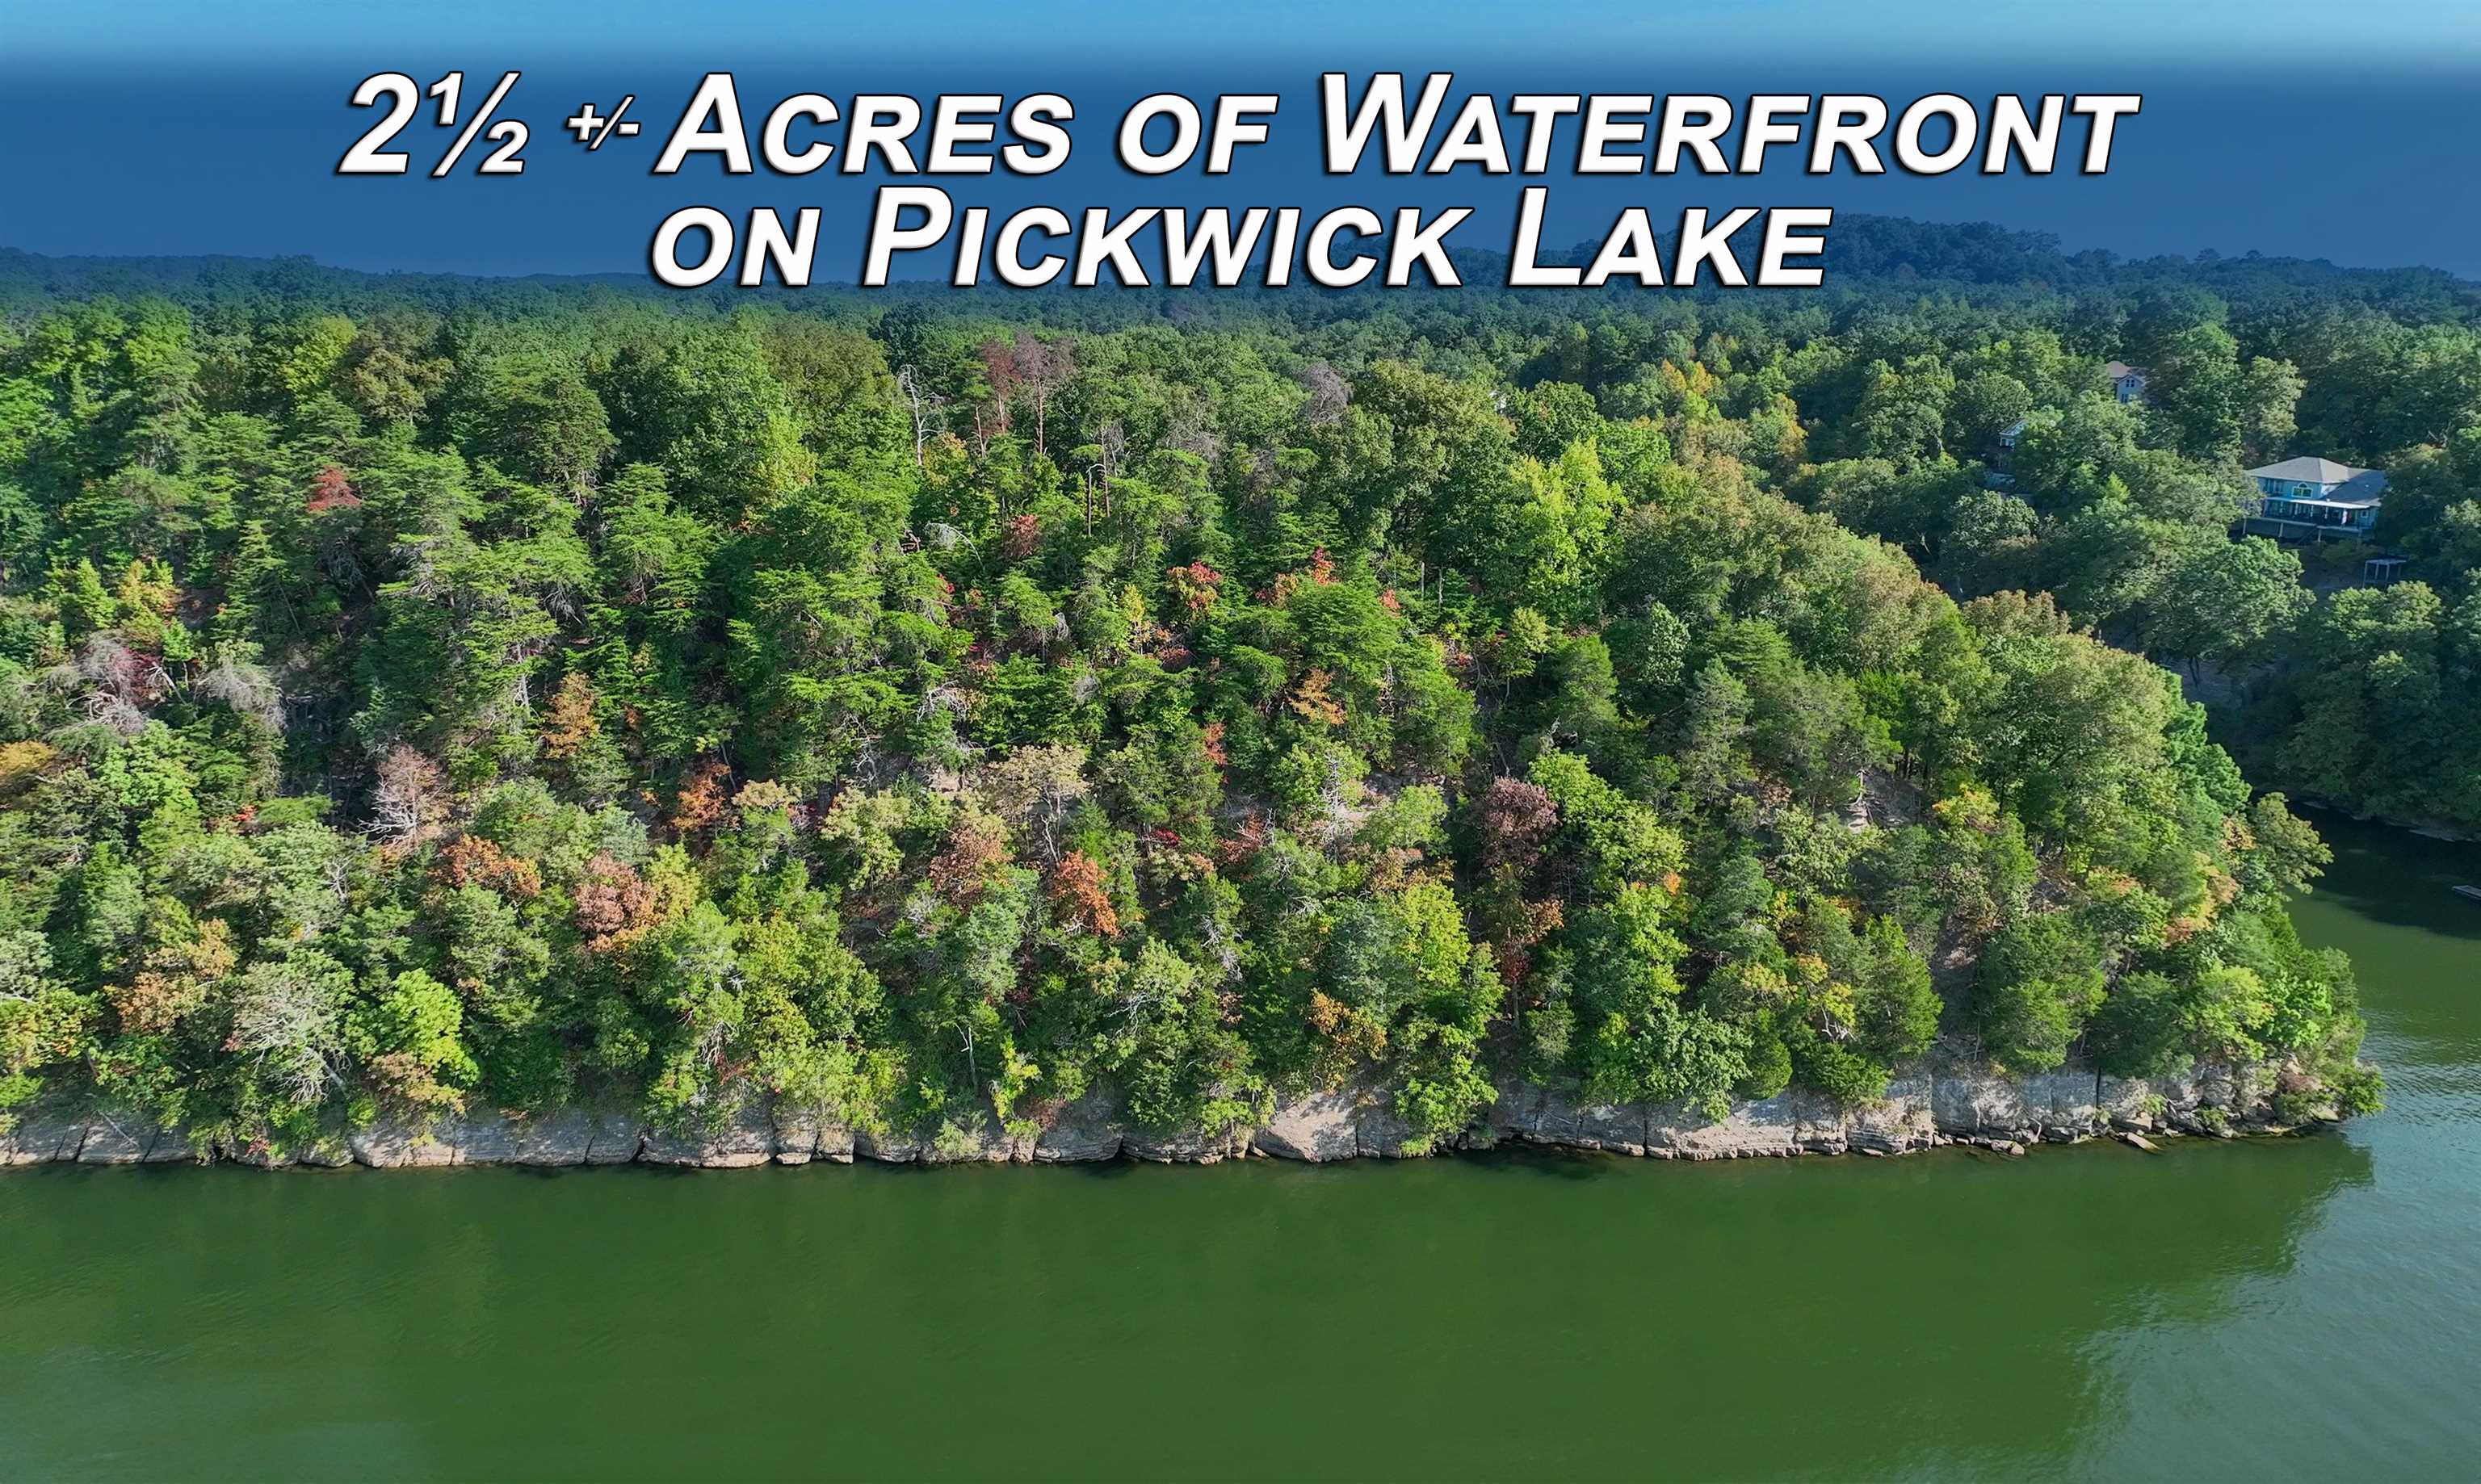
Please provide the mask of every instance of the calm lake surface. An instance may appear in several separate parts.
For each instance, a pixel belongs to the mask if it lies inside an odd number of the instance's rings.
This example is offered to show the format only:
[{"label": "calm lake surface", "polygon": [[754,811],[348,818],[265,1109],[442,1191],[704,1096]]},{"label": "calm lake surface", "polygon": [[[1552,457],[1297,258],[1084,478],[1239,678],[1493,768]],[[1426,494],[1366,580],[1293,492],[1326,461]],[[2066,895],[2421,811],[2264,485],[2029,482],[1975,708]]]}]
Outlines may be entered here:
[{"label": "calm lake surface", "polygon": [[2034,1476],[2470,1478],[2481,1466],[2481,909],[2444,889],[2481,876],[2481,851],[2322,817],[2339,859],[2298,918],[2307,936],[2355,955],[2390,1106],[2337,1135],[2137,1151],[2099,1143],[2011,1161],[1971,1154],[1695,1165],[1580,1157],[1501,1157],[1316,1168],[1267,1161],[1227,1167],[318,1172],[58,1168],[0,1174],[0,1478],[1203,1477]]}]

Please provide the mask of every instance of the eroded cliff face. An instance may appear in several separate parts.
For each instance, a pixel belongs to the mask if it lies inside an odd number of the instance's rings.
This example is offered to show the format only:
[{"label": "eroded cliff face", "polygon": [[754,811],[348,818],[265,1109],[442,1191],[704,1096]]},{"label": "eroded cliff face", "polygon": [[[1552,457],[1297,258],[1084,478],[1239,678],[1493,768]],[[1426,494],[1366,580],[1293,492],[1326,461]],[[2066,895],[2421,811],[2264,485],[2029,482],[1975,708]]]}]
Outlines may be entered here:
[{"label": "eroded cliff face", "polygon": [[2202,1067],[2182,1078],[2124,1080],[2075,1067],[2023,1078],[1924,1062],[1893,1081],[1880,1102],[1849,1108],[1804,1090],[1735,1105],[1719,1122],[1691,1106],[1587,1102],[1571,1086],[1506,1084],[1479,1129],[1437,1146],[1416,1141],[1381,1091],[1345,1088],[1279,1101],[1260,1126],[1214,1135],[1135,1127],[1107,1091],[1067,1103],[1045,1125],[1005,1129],[995,1120],[935,1131],[852,1130],[800,1108],[753,1100],[692,1134],[651,1129],[635,1114],[579,1108],[529,1116],[484,1111],[440,1118],[424,1128],[386,1120],[300,1148],[200,1140],[96,1106],[29,1109],[0,1140],[0,1164],[220,1160],[268,1167],[654,1164],[712,1168],[869,1159],[891,1162],[1140,1160],[1207,1163],[1253,1155],[1308,1161],[1416,1156],[1516,1141],[1650,1158],[1697,1159],[1825,1154],[1898,1155],[1959,1141],[2016,1153],[2036,1142],[2072,1142],[2114,1133],[2230,1133],[2272,1129],[2275,1067]]}]

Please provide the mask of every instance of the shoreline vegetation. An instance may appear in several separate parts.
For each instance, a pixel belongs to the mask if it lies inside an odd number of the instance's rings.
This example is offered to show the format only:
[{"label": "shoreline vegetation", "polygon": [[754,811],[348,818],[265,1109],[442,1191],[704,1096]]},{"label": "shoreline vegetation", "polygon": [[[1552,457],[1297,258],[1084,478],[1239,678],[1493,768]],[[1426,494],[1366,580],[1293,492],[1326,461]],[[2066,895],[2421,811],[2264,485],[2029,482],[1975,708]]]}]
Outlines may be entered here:
[{"label": "shoreline vegetation", "polygon": [[[870,1148],[1038,1158],[1044,1148],[1430,1152],[1510,1135],[1694,1154],[2100,1133],[2131,1116],[2285,1128],[2377,1107],[2349,962],[2300,943],[2285,907],[2331,857],[2283,789],[2362,811],[2481,819],[2480,680],[2481,347],[2468,285],[2286,263],[2116,265],[2021,235],[1862,221],[1839,230],[1853,287],[1807,296],[661,296],[605,286],[360,277],[293,265],[68,265],[0,255],[0,1117],[13,1150],[205,1152],[272,1163],[509,1147],[610,1108],[612,1147],[774,1155],[780,1108]],[[2302,550],[2232,535],[2251,465],[2289,453],[2389,467],[2382,539],[2407,554],[2400,582],[2305,584]],[[2249,678],[2195,704],[2166,664]],[[2143,401],[2116,397],[2110,360],[2148,367]]]},{"label": "shoreline vegetation", "polygon": [[651,1126],[632,1111],[563,1107],[530,1116],[487,1111],[333,1132],[291,1147],[201,1140],[125,1112],[30,1110],[0,1140],[0,1165],[214,1162],[263,1168],[651,1165],[714,1169],[823,1162],[945,1163],[1135,1161],[1214,1164],[1230,1159],[1271,1158],[1305,1162],[1429,1157],[1519,1144],[1686,1161],[1822,1155],[1897,1156],[1960,1144],[2016,1156],[2040,1143],[2075,1144],[2111,1135],[2151,1150],[2150,1137],[2286,1134],[2332,1119],[2336,1109],[2277,1104],[2286,1074],[2277,1067],[2203,1067],[2176,1078],[2121,1079],[2077,1066],[2020,1079],[1925,1062],[1899,1070],[1881,1100],[1857,1107],[1796,1089],[1729,1107],[1718,1121],[1698,1107],[1593,1104],[1575,1087],[1504,1084],[1476,1125],[1447,1139],[1423,1140],[1394,1112],[1384,1088],[1346,1087],[1276,1102],[1261,1125],[1208,1133],[1131,1125],[1125,1099],[1106,1089],[1059,1110],[1045,1128],[1008,1131],[990,1121],[912,1131],[848,1128],[819,1110],[747,1104],[718,1124],[687,1133]]}]

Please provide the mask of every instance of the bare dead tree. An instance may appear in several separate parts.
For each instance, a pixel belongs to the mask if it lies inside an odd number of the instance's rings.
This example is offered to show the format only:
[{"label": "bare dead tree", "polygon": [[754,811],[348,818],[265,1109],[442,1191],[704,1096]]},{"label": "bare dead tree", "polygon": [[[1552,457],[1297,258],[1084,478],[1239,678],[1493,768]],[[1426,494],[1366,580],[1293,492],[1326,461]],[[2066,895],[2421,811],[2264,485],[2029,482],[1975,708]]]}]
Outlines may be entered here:
[{"label": "bare dead tree", "polygon": [[1329,364],[1321,360],[1311,363],[1296,378],[1308,395],[1299,412],[1299,420],[1307,427],[1327,426],[1340,421],[1350,401],[1350,388],[1345,378]]},{"label": "bare dead tree", "polygon": [[1163,441],[1164,447],[1190,454],[1212,465],[1223,453],[1223,441],[1211,427],[1204,408],[1195,402],[1185,402],[1177,410]]},{"label": "bare dead tree", "polygon": [[323,981],[284,961],[257,965],[243,979],[235,998],[230,1038],[234,1049],[254,1059],[264,1078],[297,1106],[311,1106],[323,1100],[327,1085],[343,1083],[337,1066],[343,1055],[333,994]]},{"label": "bare dead tree", "polygon": [[441,776],[438,767],[410,746],[400,743],[389,750],[379,765],[371,831],[395,845],[414,840],[432,824],[442,806],[439,794]]},{"label": "bare dead tree", "polygon": [[898,388],[905,400],[912,419],[914,450],[918,469],[924,466],[927,440],[948,399],[924,387],[915,367],[908,365],[899,369]]},{"label": "bare dead tree", "polygon": [[1018,331],[1012,362],[1020,383],[1035,413],[1035,452],[1046,455],[1047,407],[1075,376],[1077,341],[1069,335],[1051,340],[1040,340],[1025,329]]},{"label": "bare dead tree", "polygon": [[[1010,408],[1019,387],[1022,377],[1017,345],[995,338],[984,343],[979,350],[995,419],[992,434],[1005,434],[1010,424]],[[979,429],[981,419],[978,409],[977,420]]]},{"label": "bare dead tree", "polygon": [[1106,482],[1117,478],[1125,460],[1129,441],[1125,427],[1119,420],[1114,419],[1105,424],[1098,435],[1100,456],[1099,465]]}]

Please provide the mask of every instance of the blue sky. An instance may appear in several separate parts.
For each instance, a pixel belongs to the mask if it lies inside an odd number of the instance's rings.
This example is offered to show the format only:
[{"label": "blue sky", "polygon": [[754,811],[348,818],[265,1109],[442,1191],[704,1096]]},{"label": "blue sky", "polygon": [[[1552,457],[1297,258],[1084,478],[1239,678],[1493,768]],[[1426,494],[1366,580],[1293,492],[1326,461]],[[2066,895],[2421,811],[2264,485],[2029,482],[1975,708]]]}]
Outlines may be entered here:
[{"label": "blue sky", "polygon": [[[795,91],[1064,91],[1079,102],[1078,151],[1068,169],[1042,182],[966,183],[959,204],[1016,205],[1474,205],[1469,245],[1503,246],[1517,185],[1467,176],[1451,184],[1326,178],[1316,169],[1315,75],[1323,68],[1457,71],[1457,91],[1872,91],[1898,101],[1926,92],[2136,91],[2146,95],[2106,177],[1806,179],[1786,169],[1759,180],[1552,180],[1554,242],[1598,235],[1621,204],[1647,204],[1660,221],[1688,205],[1824,205],[1945,221],[1990,220],[2127,253],[2266,250],[2371,266],[2432,264],[2481,278],[2481,203],[2462,142],[2481,81],[2481,4],[2248,0],[1824,4],[1810,0],[1480,6],[1091,0],[875,4],[734,0],[730,3],[400,3],[0,0],[0,245],[54,253],[303,253],[349,267],[492,273],[641,272],[652,224],[680,205],[825,207],[828,263],[856,251],[871,177],[650,179],[644,168],[703,69],[734,69],[755,106]],[[453,66],[487,81],[511,66],[526,75],[509,109],[535,131],[522,180],[336,179],[332,166],[370,117],[345,106],[360,76],[393,68],[426,80]],[[1230,177],[1139,182],[1110,165],[1108,116],[1136,96],[1158,90],[1279,91],[1288,99],[1277,139]],[[588,160],[559,130],[578,102],[636,92],[645,134]]]}]

